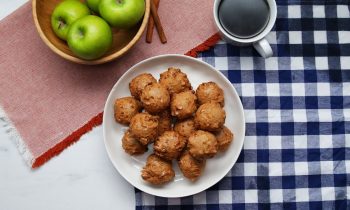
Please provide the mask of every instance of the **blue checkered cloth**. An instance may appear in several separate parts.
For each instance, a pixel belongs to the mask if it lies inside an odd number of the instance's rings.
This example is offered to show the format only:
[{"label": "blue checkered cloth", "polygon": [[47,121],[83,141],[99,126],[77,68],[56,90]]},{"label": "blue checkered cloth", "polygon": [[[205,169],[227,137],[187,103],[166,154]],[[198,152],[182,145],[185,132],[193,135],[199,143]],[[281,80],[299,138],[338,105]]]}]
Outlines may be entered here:
[{"label": "blue checkered cloth", "polygon": [[350,18],[348,1],[307,1],[278,1],[278,17],[274,30],[266,37],[273,47],[274,57],[264,60],[251,47],[243,48],[235,47],[221,42],[209,51],[202,53],[200,59],[214,66],[227,76],[238,92],[245,110],[246,122],[246,136],[243,149],[237,162],[229,173],[218,183],[204,192],[189,197],[169,199],[152,196],[136,190],[136,209],[281,209],[350,209]]}]

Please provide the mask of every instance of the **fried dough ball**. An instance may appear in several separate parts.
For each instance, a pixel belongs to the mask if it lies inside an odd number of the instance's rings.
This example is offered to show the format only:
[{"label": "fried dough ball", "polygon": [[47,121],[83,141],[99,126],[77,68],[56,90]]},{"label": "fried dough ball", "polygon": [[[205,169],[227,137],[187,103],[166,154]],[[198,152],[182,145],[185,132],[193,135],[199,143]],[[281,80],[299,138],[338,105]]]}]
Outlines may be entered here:
[{"label": "fried dough ball", "polygon": [[219,131],[223,126],[225,121],[226,115],[224,110],[220,105],[219,103],[210,102],[204,104],[199,107],[195,115],[194,120],[195,124],[198,129],[210,131]]},{"label": "fried dough ball", "polygon": [[218,142],[218,147],[219,151],[223,151],[222,152],[227,150],[234,138],[234,134],[225,126],[223,126],[223,129],[216,133],[216,138]]},{"label": "fried dough ball", "polygon": [[179,156],[186,145],[187,142],[185,138],[176,132],[174,131],[166,131],[160,136],[158,138],[155,142],[153,148],[156,155],[162,158],[170,161],[171,160],[175,159]]},{"label": "fried dough ball", "polygon": [[158,113],[163,111],[169,107],[170,103],[170,97],[169,93],[166,88],[158,83],[152,83],[144,88],[144,89],[141,93],[140,99],[146,111],[150,113]]},{"label": "fried dough ball", "polygon": [[129,124],[132,117],[141,111],[142,107],[140,102],[134,98],[132,97],[125,97],[117,99],[116,100],[114,104],[114,116],[117,122],[124,124]]},{"label": "fried dough ball", "polygon": [[131,119],[130,126],[130,131],[143,145],[147,145],[155,140],[158,134],[158,123],[159,117],[157,116],[153,116],[147,113],[138,113]]},{"label": "fried dough ball", "polygon": [[132,79],[130,83],[129,84],[129,88],[131,95],[135,97],[136,99],[140,99],[140,96],[143,89],[148,85],[154,83],[158,82],[157,81],[150,73],[144,73],[142,74],[141,74]]},{"label": "fried dough ball", "polygon": [[133,134],[128,130],[124,135],[122,139],[122,146],[125,151],[126,152],[131,155],[137,155],[145,153],[147,150],[148,149],[147,146],[141,144]]},{"label": "fried dough ball", "polygon": [[195,112],[197,109],[197,98],[194,93],[194,91],[189,90],[180,93],[174,94],[172,98],[170,107],[171,109],[171,115],[176,117],[180,119],[184,119],[187,118],[192,117]]},{"label": "fried dough ball", "polygon": [[206,131],[198,130],[197,130],[190,135],[187,146],[189,150],[189,153],[195,158],[199,160],[202,160],[208,158],[212,158],[217,152],[218,146],[216,138],[212,133]]},{"label": "fried dough ball", "polygon": [[158,131],[158,135],[161,135],[166,131],[172,130],[172,121],[170,113],[168,110],[166,110],[164,111],[158,115],[159,117]]},{"label": "fried dough ball", "polygon": [[160,158],[153,154],[147,158],[147,160],[146,164],[143,168],[141,172],[141,175],[144,180],[152,184],[159,185],[166,183],[170,181],[174,178],[175,174],[174,170],[172,168],[172,163],[169,161],[164,160]]},{"label": "fried dough ball", "polygon": [[160,74],[160,76],[159,83],[166,87],[170,94],[171,95],[175,93],[179,93],[187,90],[191,90],[192,88],[190,83],[188,79],[186,74],[184,73],[179,69],[171,67],[167,71]]},{"label": "fried dough ball", "polygon": [[192,157],[190,153],[186,150],[181,155],[178,160],[178,165],[184,176],[192,181],[196,181],[198,179],[202,172],[205,166],[206,160],[198,160]]},{"label": "fried dough ball", "polygon": [[224,106],[224,93],[223,91],[216,83],[212,82],[206,82],[208,83],[203,83],[200,85],[198,87],[196,91],[196,95],[198,99],[199,105],[201,105],[208,102],[216,102],[220,104],[222,106]]},{"label": "fried dough ball", "polygon": [[174,130],[180,134],[181,135],[187,138],[191,135],[190,134],[196,130],[193,118],[190,118],[183,121],[176,122],[175,127],[174,125]]}]

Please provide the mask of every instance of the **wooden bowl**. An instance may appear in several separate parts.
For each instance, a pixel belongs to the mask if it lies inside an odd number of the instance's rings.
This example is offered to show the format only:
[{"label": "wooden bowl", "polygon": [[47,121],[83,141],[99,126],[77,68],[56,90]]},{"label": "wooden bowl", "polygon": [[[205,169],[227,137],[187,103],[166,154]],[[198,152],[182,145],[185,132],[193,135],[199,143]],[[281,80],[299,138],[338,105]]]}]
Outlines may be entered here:
[{"label": "wooden bowl", "polygon": [[113,44],[110,50],[102,57],[98,59],[92,60],[85,60],[78,57],[70,50],[66,42],[57,37],[54,32],[51,26],[51,15],[54,9],[62,0],[32,0],[32,9],[35,25],[41,38],[47,46],[57,54],[62,57],[70,61],[77,63],[91,65],[99,64],[108,62],[113,60],[121,56],[129,50],[140,38],[146,27],[149,18],[150,12],[150,0],[145,0],[145,13],[142,21],[132,28],[127,30],[119,30],[115,28],[112,28],[113,34]]}]

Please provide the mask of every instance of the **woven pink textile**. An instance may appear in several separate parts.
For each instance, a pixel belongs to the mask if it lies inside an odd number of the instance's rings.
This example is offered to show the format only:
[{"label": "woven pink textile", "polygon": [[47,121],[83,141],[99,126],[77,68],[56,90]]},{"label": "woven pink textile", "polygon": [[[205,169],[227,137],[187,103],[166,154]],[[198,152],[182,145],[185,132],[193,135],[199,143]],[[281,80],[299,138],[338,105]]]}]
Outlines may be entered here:
[{"label": "woven pink textile", "polygon": [[8,119],[15,128],[21,150],[30,165],[34,163],[36,159],[55,146],[68,136],[88,122],[91,118],[102,112],[105,101],[110,90],[117,80],[129,67],[146,58],[156,55],[170,53],[184,54],[208,38],[216,32],[213,21],[212,14],[213,0],[198,0],[184,1],[162,0],[160,4],[159,13],[169,42],[165,46],[161,44],[155,31],[152,45],[145,43],[145,37],[141,38],[133,49],[117,61],[97,66],[88,66],[75,64],[65,60],[52,52],[41,40],[35,28],[32,16],[30,1],[0,22],[0,106],[4,111]]}]

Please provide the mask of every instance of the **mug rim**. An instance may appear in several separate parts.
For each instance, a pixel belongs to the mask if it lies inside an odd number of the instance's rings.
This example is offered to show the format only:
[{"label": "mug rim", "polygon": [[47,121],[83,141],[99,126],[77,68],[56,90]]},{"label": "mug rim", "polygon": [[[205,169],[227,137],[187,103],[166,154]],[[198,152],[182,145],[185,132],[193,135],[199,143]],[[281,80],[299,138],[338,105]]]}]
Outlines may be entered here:
[{"label": "mug rim", "polygon": [[223,0],[215,0],[213,9],[215,25],[224,36],[231,41],[233,41],[239,43],[247,44],[248,43],[253,43],[258,41],[264,38],[272,29],[276,21],[277,15],[277,8],[276,1],[274,0],[266,0],[269,6],[270,10],[270,17],[267,26],[263,29],[264,30],[255,36],[248,38],[240,38],[233,36],[226,31],[221,25],[218,16],[218,10],[220,3]]}]

